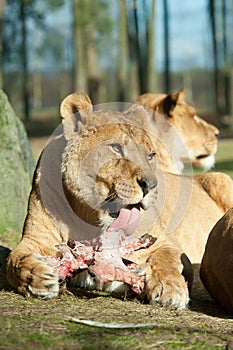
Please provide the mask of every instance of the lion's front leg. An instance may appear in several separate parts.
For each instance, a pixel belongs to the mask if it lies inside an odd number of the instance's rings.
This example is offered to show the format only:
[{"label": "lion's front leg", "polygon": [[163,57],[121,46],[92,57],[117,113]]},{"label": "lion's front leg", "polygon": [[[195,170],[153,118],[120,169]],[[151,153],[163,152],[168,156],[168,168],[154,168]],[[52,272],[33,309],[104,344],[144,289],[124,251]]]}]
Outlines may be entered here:
[{"label": "lion's front leg", "polygon": [[45,257],[33,251],[28,248],[23,239],[20,244],[11,252],[7,260],[6,273],[8,281],[18,292],[26,296],[39,296],[49,298],[56,297],[59,291],[58,276],[54,273],[52,268],[48,266],[46,262]]},{"label": "lion's front leg", "polygon": [[[191,285],[192,279],[192,267],[190,262],[180,249],[172,246],[166,246],[158,249],[152,253],[147,260],[146,264],[144,266],[144,271],[146,274],[146,295],[150,303],[157,303],[163,306],[171,306],[176,308],[183,309],[189,304],[189,285]],[[182,270],[185,271],[185,278],[182,272]]]},{"label": "lion's front leg", "polygon": [[58,276],[54,273],[53,268],[48,265],[45,256],[55,256],[57,252],[56,246],[62,242],[67,242],[68,238],[68,235],[60,232],[50,216],[45,209],[42,202],[39,197],[39,191],[37,188],[37,182],[34,183],[35,188],[30,195],[28,213],[25,222],[22,239],[15,249],[14,248],[7,259],[6,272],[6,277],[11,286],[15,288],[20,293],[27,296],[31,295],[49,298],[57,296],[59,291]]}]

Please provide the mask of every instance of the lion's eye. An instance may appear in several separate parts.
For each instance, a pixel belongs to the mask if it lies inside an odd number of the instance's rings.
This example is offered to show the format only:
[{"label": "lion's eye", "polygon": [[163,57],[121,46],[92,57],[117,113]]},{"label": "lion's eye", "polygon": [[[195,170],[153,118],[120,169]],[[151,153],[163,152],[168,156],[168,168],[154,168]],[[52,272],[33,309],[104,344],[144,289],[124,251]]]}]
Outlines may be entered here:
[{"label": "lion's eye", "polygon": [[151,152],[148,156],[148,160],[151,160],[155,158],[156,152]]},{"label": "lion's eye", "polygon": [[111,147],[114,151],[115,152],[121,155],[122,156],[124,156],[123,150],[121,145],[117,143],[114,143],[110,145]]}]

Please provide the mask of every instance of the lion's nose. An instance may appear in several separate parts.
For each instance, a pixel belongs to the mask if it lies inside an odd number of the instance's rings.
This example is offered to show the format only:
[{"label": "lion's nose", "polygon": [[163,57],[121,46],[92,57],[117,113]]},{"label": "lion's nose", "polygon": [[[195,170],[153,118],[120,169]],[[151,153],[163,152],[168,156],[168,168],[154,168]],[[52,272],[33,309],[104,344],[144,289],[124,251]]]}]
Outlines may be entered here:
[{"label": "lion's nose", "polygon": [[145,195],[148,194],[150,190],[151,190],[157,186],[157,180],[155,180],[152,182],[150,182],[147,178],[143,178],[141,179],[137,179],[137,181],[142,190],[143,194],[143,196],[147,196]]}]

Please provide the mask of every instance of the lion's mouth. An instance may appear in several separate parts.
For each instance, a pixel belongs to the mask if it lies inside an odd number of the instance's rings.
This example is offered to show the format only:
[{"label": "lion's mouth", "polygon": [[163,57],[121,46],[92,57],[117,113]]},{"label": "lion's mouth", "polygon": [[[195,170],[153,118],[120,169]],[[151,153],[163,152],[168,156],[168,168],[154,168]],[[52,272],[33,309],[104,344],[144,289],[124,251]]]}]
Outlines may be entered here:
[{"label": "lion's mouth", "polygon": [[118,231],[119,230],[123,230],[126,235],[131,235],[137,228],[139,224],[142,210],[145,210],[143,202],[136,203],[124,205],[119,197],[116,196],[112,197],[106,198],[101,207],[102,210],[106,211],[113,220],[108,228]]},{"label": "lion's mouth", "polygon": [[119,201],[115,199],[111,199],[107,198],[104,202],[101,207],[101,209],[107,211],[110,216],[114,219],[115,219],[119,216],[120,212],[121,209],[124,208],[130,210],[131,210],[134,208],[135,208],[139,211],[142,209],[144,209],[143,205],[141,202],[124,206]]},{"label": "lion's mouth", "polygon": [[123,231],[125,235],[130,235],[135,232],[138,226],[140,219],[140,210],[139,210],[135,207],[131,208],[133,209],[123,208],[119,211],[118,215],[110,225],[108,228],[108,230],[110,229],[116,231]]},{"label": "lion's mouth", "polygon": [[202,155],[200,155],[195,158],[197,159],[203,159],[208,157],[208,155],[204,154]]}]

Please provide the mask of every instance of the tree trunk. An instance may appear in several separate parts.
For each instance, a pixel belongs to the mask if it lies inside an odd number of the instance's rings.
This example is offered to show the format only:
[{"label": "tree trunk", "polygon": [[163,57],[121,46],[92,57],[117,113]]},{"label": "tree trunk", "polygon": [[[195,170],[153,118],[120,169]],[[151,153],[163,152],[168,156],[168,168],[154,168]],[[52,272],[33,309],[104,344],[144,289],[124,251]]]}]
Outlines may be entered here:
[{"label": "tree trunk", "polygon": [[20,9],[21,30],[22,40],[21,52],[22,80],[22,91],[23,95],[24,113],[25,119],[27,122],[30,118],[30,89],[29,82],[30,84],[28,66],[27,45],[27,36],[26,15],[26,2],[25,0],[21,0]]},{"label": "tree trunk", "polygon": [[164,89],[167,94],[170,90],[170,53],[169,40],[170,42],[169,33],[169,21],[168,4],[167,0],[163,0],[164,18],[164,48],[165,48],[164,52],[165,58],[164,77]]},{"label": "tree trunk", "polygon": [[118,80],[119,84],[118,89],[118,98],[120,102],[123,101],[128,101],[129,95],[128,97],[127,80],[127,63],[128,51],[127,30],[127,13],[125,0],[120,0],[120,42],[119,63]]},{"label": "tree trunk", "polygon": [[95,46],[94,39],[94,30],[91,15],[91,7],[95,5],[94,1],[86,0],[73,0],[73,27],[75,59],[75,78],[74,83],[76,91],[81,91],[89,94],[90,98],[94,104],[99,103],[100,85],[101,82],[99,69],[98,66],[98,59]]},{"label": "tree trunk", "polygon": [[42,106],[42,95],[41,78],[41,73],[38,68],[33,72],[32,76],[33,92],[33,108],[36,109],[40,109]]},{"label": "tree trunk", "polygon": [[[34,68],[32,74],[31,80],[32,84],[32,105],[33,109],[41,109],[42,105],[42,77],[40,68],[40,64],[36,55],[34,59]],[[35,31],[33,38],[35,50],[39,52],[39,46],[40,46],[39,42],[39,38],[38,31]]]},{"label": "tree trunk", "polygon": [[152,5],[150,18],[149,22],[148,35],[148,57],[147,72],[148,92],[152,92],[156,90],[155,71],[154,65],[155,63],[155,16],[156,0],[152,0]]},{"label": "tree trunk", "polygon": [[84,28],[84,18],[86,15],[85,0],[73,0],[73,32],[74,54],[74,90],[79,91],[86,93],[88,92],[87,84],[87,80],[86,63],[87,58],[85,54],[85,42],[86,40]]},{"label": "tree trunk", "polygon": [[222,31],[223,51],[223,65],[224,73],[223,71],[224,81],[224,114],[229,114],[230,110],[230,106],[229,83],[229,69],[227,68],[228,64],[227,39],[227,32],[226,15],[227,17],[226,8],[226,1],[222,0],[221,4],[222,16]]},{"label": "tree trunk", "polygon": [[215,1],[213,0],[209,0],[209,12],[211,28],[212,42],[213,53],[214,73],[214,83],[215,109],[218,115],[220,111],[219,104],[219,100],[218,96],[219,88],[218,69],[218,61],[217,42],[216,22],[215,15]]},{"label": "tree trunk", "polygon": [[134,43],[135,45],[135,53],[138,71],[138,78],[139,82],[140,92],[145,92],[147,89],[147,76],[145,73],[146,63],[144,59],[144,56],[141,49],[140,44],[140,39],[139,24],[139,20],[137,4],[137,0],[133,0],[134,7],[133,9],[135,32],[135,39]]},{"label": "tree trunk", "polygon": [[3,80],[2,63],[2,45],[3,39],[2,41],[3,24],[3,18],[5,6],[6,4],[6,0],[0,0],[0,90],[3,86]]},{"label": "tree trunk", "polygon": [[88,93],[94,105],[100,103],[100,89],[101,81],[100,72],[98,64],[98,57],[95,45],[94,38],[94,30],[93,23],[91,19],[91,6],[96,5],[92,3],[92,0],[86,0],[87,11],[89,20],[88,21],[86,28],[87,50],[87,75],[88,89]]},{"label": "tree trunk", "polygon": [[135,33],[132,33],[132,23],[134,26],[134,13],[133,15],[131,8],[130,10],[126,12],[128,13],[127,20],[127,35],[128,39],[129,57],[129,84],[131,88],[130,89],[130,98],[132,101],[136,100],[139,95],[140,91],[140,87],[138,71],[138,61],[137,57],[138,57],[136,48],[135,43]]}]

